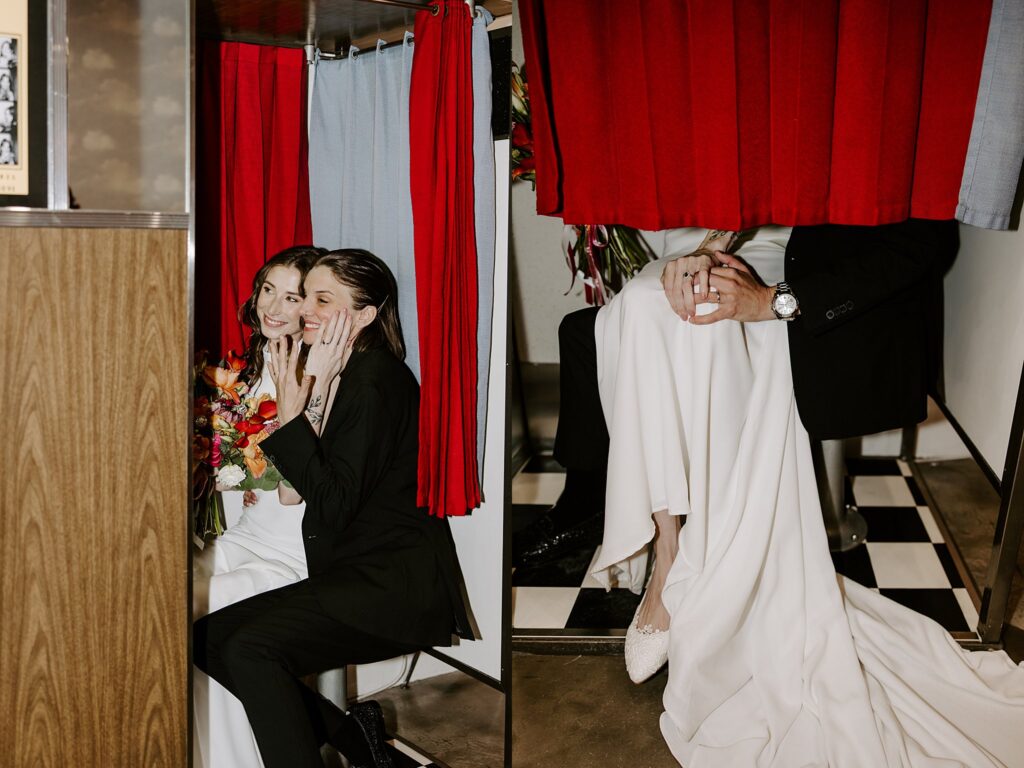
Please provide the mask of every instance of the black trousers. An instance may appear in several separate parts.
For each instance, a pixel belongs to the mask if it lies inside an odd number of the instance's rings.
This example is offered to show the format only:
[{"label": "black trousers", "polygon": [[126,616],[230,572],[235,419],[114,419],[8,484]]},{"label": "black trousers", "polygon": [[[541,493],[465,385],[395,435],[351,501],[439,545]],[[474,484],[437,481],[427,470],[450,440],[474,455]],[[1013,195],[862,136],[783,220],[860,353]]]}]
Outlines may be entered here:
[{"label": "black trousers", "polygon": [[554,450],[554,458],[568,470],[579,470],[596,473],[607,473],[609,437],[601,405],[597,374],[597,356],[595,336],[595,326],[598,307],[590,307],[565,315],[559,327],[560,385],[560,403]]},{"label": "black trousers", "polygon": [[413,647],[365,635],[327,616],[306,579],[297,583],[248,598],[199,619],[193,626],[194,664],[236,696],[244,706],[266,768],[324,768],[319,748],[329,740],[341,749],[366,750],[359,726],[346,714],[302,683],[301,677],[346,665],[380,661],[417,650]]}]

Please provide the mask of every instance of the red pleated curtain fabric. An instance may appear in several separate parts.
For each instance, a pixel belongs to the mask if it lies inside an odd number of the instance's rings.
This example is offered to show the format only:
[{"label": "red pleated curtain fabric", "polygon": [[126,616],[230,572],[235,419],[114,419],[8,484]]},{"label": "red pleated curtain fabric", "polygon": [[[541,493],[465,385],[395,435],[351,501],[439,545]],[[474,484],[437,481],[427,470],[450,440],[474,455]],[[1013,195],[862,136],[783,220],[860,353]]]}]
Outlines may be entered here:
[{"label": "red pleated curtain fabric", "polygon": [[237,317],[238,306],[250,295],[252,277],[268,258],[286,247],[312,243],[307,158],[307,73],[302,49],[207,41],[200,48],[197,129],[197,245],[196,264],[197,348],[208,350],[212,356],[243,348],[248,335]]},{"label": "red pleated curtain fabric", "polygon": [[620,223],[650,230],[690,225],[742,229],[761,224],[882,224],[910,218],[954,218],[986,42],[992,0],[519,0],[536,145],[538,213],[558,215],[571,224]]},{"label": "red pleated curtain fabric", "polygon": [[476,457],[477,339],[477,275],[474,221],[471,31],[472,20],[464,0],[441,0],[442,14],[417,13],[415,28],[415,44],[410,90],[410,164],[421,366],[420,441],[417,502],[435,516],[464,515],[481,503]]}]

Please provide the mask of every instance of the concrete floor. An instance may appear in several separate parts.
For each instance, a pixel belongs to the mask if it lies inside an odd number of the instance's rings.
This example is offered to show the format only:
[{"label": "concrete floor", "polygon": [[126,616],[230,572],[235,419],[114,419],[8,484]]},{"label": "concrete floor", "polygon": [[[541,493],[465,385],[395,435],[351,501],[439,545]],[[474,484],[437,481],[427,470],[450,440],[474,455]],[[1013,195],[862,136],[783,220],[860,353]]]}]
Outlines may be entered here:
[{"label": "concrete floor", "polygon": [[504,764],[505,740],[505,695],[459,671],[411,683],[409,688],[396,687],[372,696],[381,704],[389,733],[398,734],[402,739],[450,768],[501,768]]},{"label": "concrete floor", "polygon": [[512,684],[513,727],[512,768],[565,768],[599,766],[607,768],[679,768],[662,739],[657,723],[663,709],[661,699],[667,677],[665,670],[641,685],[634,685],[627,677],[622,656],[558,656],[514,653]]}]

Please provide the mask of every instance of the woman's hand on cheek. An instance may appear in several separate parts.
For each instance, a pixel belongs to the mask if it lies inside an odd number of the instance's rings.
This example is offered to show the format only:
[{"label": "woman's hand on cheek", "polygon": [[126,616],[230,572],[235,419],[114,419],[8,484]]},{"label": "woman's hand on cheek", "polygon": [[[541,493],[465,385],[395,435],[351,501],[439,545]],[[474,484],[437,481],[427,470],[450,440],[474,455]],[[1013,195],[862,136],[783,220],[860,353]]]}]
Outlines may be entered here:
[{"label": "woman's hand on cheek", "polygon": [[348,360],[350,353],[350,342],[352,334],[353,322],[351,315],[344,309],[337,313],[325,324],[322,324],[310,348],[305,367],[305,373],[314,378],[318,387],[325,387],[340,374]]},{"label": "woman's hand on cheek", "polygon": [[309,397],[312,380],[307,371],[299,383],[297,373],[300,343],[293,342],[289,351],[289,336],[270,342],[271,347],[270,370],[276,388],[278,417],[282,426],[301,414]]}]

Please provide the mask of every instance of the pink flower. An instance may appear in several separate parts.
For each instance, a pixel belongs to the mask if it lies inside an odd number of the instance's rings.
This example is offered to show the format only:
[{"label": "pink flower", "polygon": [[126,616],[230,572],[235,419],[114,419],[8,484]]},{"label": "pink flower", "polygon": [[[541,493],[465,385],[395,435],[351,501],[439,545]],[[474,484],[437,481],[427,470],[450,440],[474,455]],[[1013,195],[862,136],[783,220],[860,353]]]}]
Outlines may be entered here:
[{"label": "pink flower", "polygon": [[212,441],[212,446],[210,454],[210,463],[212,467],[216,468],[220,466],[222,461],[222,455],[220,450],[221,438],[220,434],[214,434]]}]

